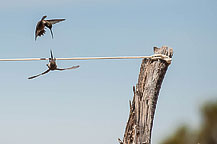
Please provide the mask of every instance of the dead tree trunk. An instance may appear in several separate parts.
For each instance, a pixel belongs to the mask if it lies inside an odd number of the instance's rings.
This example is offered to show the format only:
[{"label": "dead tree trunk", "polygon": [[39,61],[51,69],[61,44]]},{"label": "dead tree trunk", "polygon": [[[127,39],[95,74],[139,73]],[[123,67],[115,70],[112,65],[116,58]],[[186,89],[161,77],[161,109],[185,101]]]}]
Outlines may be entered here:
[{"label": "dead tree trunk", "polygon": [[[134,95],[132,103],[130,101],[130,112],[128,121],[126,127],[123,142],[119,139],[120,144],[150,144],[151,142],[151,134],[154,116],[158,97],[161,86],[163,80],[168,67],[170,63],[169,63],[162,59],[143,59],[140,70],[140,72],[138,80],[138,84],[134,88],[133,86]],[[162,54],[167,56],[171,58],[173,54],[173,50],[172,49],[168,49],[168,47],[164,47],[160,48],[154,47],[154,53],[157,54]]]}]

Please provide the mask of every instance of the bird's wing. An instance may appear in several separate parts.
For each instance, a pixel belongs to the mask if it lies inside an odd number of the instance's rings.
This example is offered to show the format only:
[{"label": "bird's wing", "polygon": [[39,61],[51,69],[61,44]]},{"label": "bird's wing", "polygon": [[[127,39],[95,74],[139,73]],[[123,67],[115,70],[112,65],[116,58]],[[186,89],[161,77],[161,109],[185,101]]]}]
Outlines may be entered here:
[{"label": "bird's wing", "polygon": [[56,70],[61,70],[59,71],[66,70],[75,69],[80,67],[78,64],[77,66],[73,66],[68,68],[60,69],[62,68],[56,68]]},{"label": "bird's wing", "polygon": [[59,22],[66,20],[64,19],[53,19],[51,20],[45,20],[47,21],[51,23],[51,24],[55,24]]},{"label": "bird's wing", "polygon": [[35,39],[36,41],[37,36],[41,36],[45,34],[44,26],[45,27],[42,23],[43,22],[39,21],[36,26],[35,35]]},{"label": "bird's wing", "polygon": [[42,30],[36,30],[35,35],[35,41],[39,35],[40,36],[44,35],[46,31],[44,29]]},{"label": "bird's wing", "polygon": [[38,29],[39,25],[39,21],[36,26],[35,33],[35,39],[36,41],[39,31]]},{"label": "bird's wing", "polygon": [[32,79],[37,77],[41,75],[43,75],[49,72],[51,70],[49,69],[47,70],[46,71],[42,73],[28,78],[28,79]]}]

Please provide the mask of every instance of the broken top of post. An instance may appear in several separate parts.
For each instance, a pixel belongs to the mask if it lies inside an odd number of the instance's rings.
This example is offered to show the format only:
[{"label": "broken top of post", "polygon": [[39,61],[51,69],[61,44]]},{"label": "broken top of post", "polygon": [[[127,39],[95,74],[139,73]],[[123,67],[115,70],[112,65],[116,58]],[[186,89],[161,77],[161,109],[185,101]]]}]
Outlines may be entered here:
[{"label": "broken top of post", "polygon": [[168,46],[162,46],[162,48],[158,48],[156,47],[152,48],[154,49],[154,55],[152,55],[157,57],[158,56],[162,57],[163,61],[164,60],[169,64],[171,64],[173,53],[173,49],[171,48],[166,47]]},{"label": "broken top of post", "polygon": [[168,46],[162,46],[162,48],[160,48],[154,47],[154,54],[162,54],[167,56],[171,58],[172,58],[173,54],[173,49],[171,48],[166,47]]},{"label": "broken top of post", "polygon": [[151,134],[156,106],[158,97],[162,82],[168,67],[170,64],[172,59],[171,59],[173,55],[173,49],[165,46],[161,48],[154,47],[154,54],[155,56],[159,55],[163,55],[166,57],[164,58],[159,58],[143,59],[140,70],[140,72],[137,85],[133,89],[134,95],[132,103],[130,107],[130,112],[124,135],[123,142],[119,139],[119,142],[125,144],[150,144],[151,142]]}]

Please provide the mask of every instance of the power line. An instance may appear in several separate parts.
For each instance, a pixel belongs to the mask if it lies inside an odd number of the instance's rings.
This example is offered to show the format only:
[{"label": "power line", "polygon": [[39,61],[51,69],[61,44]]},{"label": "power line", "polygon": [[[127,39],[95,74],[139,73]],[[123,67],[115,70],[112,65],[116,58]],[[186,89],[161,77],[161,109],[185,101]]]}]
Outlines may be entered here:
[{"label": "power line", "polygon": [[[56,60],[95,60],[110,59],[145,59],[143,58],[152,59],[162,59],[168,62],[169,63],[170,63],[172,59],[165,55],[159,54],[154,54],[156,55],[148,56],[127,56],[111,57],[81,57],[65,58],[56,58]],[[44,60],[48,60],[51,58],[20,58],[18,59],[0,59],[0,61],[37,61]]]}]

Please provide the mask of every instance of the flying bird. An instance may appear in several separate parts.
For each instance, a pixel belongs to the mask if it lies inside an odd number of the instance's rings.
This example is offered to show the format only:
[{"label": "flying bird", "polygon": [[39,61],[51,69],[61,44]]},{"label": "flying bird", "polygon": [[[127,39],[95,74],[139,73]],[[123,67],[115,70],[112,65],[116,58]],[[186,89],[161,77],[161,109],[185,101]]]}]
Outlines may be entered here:
[{"label": "flying bird", "polygon": [[48,70],[46,70],[46,71],[42,73],[28,78],[28,79],[32,79],[45,74],[51,71],[56,70],[62,71],[65,70],[75,69],[81,66],[78,66],[80,65],[69,67],[70,68],[65,68],[61,69],[63,68],[58,68],[56,62],[56,60],[53,56],[52,51],[50,51],[51,55],[51,58],[49,58],[49,63],[47,64]]},{"label": "flying bird", "polygon": [[53,39],[52,25],[65,20],[66,19],[56,19],[46,20],[44,19],[48,16],[43,16],[41,20],[37,23],[35,33],[35,41],[39,35],[40,36],[44,35],[46,31],[45,32],[45,27],[49,28]]}]

